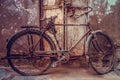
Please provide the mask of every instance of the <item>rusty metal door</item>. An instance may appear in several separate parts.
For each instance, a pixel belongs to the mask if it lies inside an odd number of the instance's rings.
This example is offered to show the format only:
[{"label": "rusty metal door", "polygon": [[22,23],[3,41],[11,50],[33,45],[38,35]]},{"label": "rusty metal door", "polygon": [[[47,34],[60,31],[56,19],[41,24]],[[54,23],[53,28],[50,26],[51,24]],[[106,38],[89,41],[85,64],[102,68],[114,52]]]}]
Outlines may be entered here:
[{"label": "rusty metal door", "polygon": [[[60,26],[56,26],[58,32],[57,35],[58,39],[59,37],[60,44],[62,47],[63,49],[65,45],[65,49],[69,49],[77,40],[81,38],[81,37],[84,33],[86,29],[84,26],[74,26],[74,24],[80,24],[85,23],[86,19],[85,16],[79,17],[80,18],[70,17],[71,13],[69,12],[67,8],[65,8],[64,3],[67,4],[71,4],[71,6],[75,6],[80,7],[87,6],[88,2],[87,4],[87,1],[83,0],[44,0],[43,5],[44,5],[43,7],[44,13],[44,17],[48,17],[56,15],[58,15],[58,18],[57,18],[55,23],[58,24],[73,24],[73,26],[66,26],[62,25]],[[78,44],[78,47],[77,45],[74,51],[73,54],[78,55],[82,55],[84,47],[84,40],[82,40],[82,42]],[[83,11],[76,10],[75,14],[81,14],[82,12]],[[65,34],[64,32],[65,30]]]}]

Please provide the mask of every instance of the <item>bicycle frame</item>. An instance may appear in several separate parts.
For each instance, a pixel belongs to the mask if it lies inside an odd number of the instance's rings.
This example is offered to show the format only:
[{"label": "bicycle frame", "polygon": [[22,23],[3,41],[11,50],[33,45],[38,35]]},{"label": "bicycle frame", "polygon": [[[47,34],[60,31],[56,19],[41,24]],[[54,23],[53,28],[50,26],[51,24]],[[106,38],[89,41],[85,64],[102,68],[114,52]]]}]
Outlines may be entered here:
[{"label": "bicycle frame", "polygon": [[[64,50],[60,48],[59,42],[56,37],[56,34],[53,34],[56,41],[57,45],[59,48],[59,50],[51,51],[40,51],[37,53],[67,53],[72,52],[75,47],[87,36],[89,36],[86,38],[89,38],[90,35],[93,35],[97,32],[101,32],[103,30],[96,30],[94,31],[91,29],[89,24],[82,24],[80,25],[88,27],[88,31],[87,29],[86,33],[83,33],[85,34],[81,37],[79,37],[81,38],[77,40],[79,41],[74,42],[76,43],[72,45],[68,50]],[[47,30],[44,30],[41,35],[42,36]],[[39,39],[39,41],[38,44],[40,41]],[[58,25],[57,23],[56,25]]]},{"label": "bicycle frame", "polygon": [[[56,37],[56,34],[53,34],[56,41],[57,45],[59,48],[59,50],[51,51],[41,51],[38,53],[61,53],[72,52],[75,47],[85,38],[89,33],[89,36],[92,32],[93,31],[89,28],[87,32],[81,37],[79,37],[81,38],[77,40],[79,41],[74,42],[76,43],[72,45],[71,48],[70,48],[67,50],[65,50],[61,49],[58,41]],[[42,33],[42,36],[46,31],[48,30],[44,30]],[[83,25],[86,26],[86,24]],[[39,41],[40,43],[40,40]]]}]

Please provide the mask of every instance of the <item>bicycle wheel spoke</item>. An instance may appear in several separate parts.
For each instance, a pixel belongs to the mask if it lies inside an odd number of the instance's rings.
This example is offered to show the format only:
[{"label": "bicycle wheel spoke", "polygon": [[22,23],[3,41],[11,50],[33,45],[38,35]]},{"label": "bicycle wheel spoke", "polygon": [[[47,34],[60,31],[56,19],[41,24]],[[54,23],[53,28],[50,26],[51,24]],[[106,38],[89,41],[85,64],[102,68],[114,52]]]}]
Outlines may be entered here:
[{"label": "bicycle wheel spoke", "polygon": [[111,71],[114,65],[114,60],[115,62],[114,57],[115,59],[114,52],[115,52],[112,42],[108,36],[100,32],[98,32],[97,34],[96,32],[95,38],[92,38],[89,44],[88,54],[89,54],[90,65],[95,72],[99,74],[103,74],[107,73]]},{"label": "bicycle wheel spoke", "polygon": [[[16,47],[16,48],[16,50],[20,48],[25,49],[23,50],[27,50],[27,48],[21,44],[20,44],[17,42],[13,43],[17,45],[15,46]],[[16,46],[18,45],[18,46],[17,48]]]}]

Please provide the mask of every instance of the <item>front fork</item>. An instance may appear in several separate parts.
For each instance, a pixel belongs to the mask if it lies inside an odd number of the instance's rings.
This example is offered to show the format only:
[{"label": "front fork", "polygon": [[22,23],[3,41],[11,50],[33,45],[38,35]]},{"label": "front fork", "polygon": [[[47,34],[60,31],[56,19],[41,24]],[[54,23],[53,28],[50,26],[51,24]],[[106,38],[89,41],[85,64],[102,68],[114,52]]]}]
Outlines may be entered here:
[{"label": "front fork", "polygon": [[[88,51],[90,46],[89,46],[91,41],[92,41],[93,38],[95,38],[95,42],[97,40],[96,33],[101,32],[103,31],[101,30],[95,30],[97,31],[92,31],[88,37],[86,43],[86,50],[85,50],[87,62],[89,63],[89,60],[90,56],[89,58],[90,55]],[[93,46],[96,50],[97,52],[100,51],[101,51],[100,45],[99,47],[95,47],[97,46],[92,42]]]}]

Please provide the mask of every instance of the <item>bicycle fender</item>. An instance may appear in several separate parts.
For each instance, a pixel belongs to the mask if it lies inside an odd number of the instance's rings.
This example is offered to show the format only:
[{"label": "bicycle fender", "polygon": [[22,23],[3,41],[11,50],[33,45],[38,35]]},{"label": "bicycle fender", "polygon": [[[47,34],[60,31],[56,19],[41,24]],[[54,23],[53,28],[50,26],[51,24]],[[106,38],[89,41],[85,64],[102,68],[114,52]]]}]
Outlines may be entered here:
[{"label": "bicycle fender", "polygon": [[[15,37],[18,35],[22,34],[23,33],[30,33],[32,31],[33,32],[37,31],[36,32],[42,33],[42,31],[40,30],[30,29],[26,29],[21,31],[20,31],[13,35],[12,36],[8,41],[6,47],[6,49],[10,46],[11,42],[14,38]],[[44,36],[45,34],[49,39],[49,37],[45,32]]]},{"label": "bicycle fender", "polygon": [[89,47],[89,44],[95,34],[100,32],[100,33],[104,31],[100,30],[95,30],[97,31],[92,31],[90,35],[88,37],[86,43],[86,51],[84,52],[87,52]]}]

